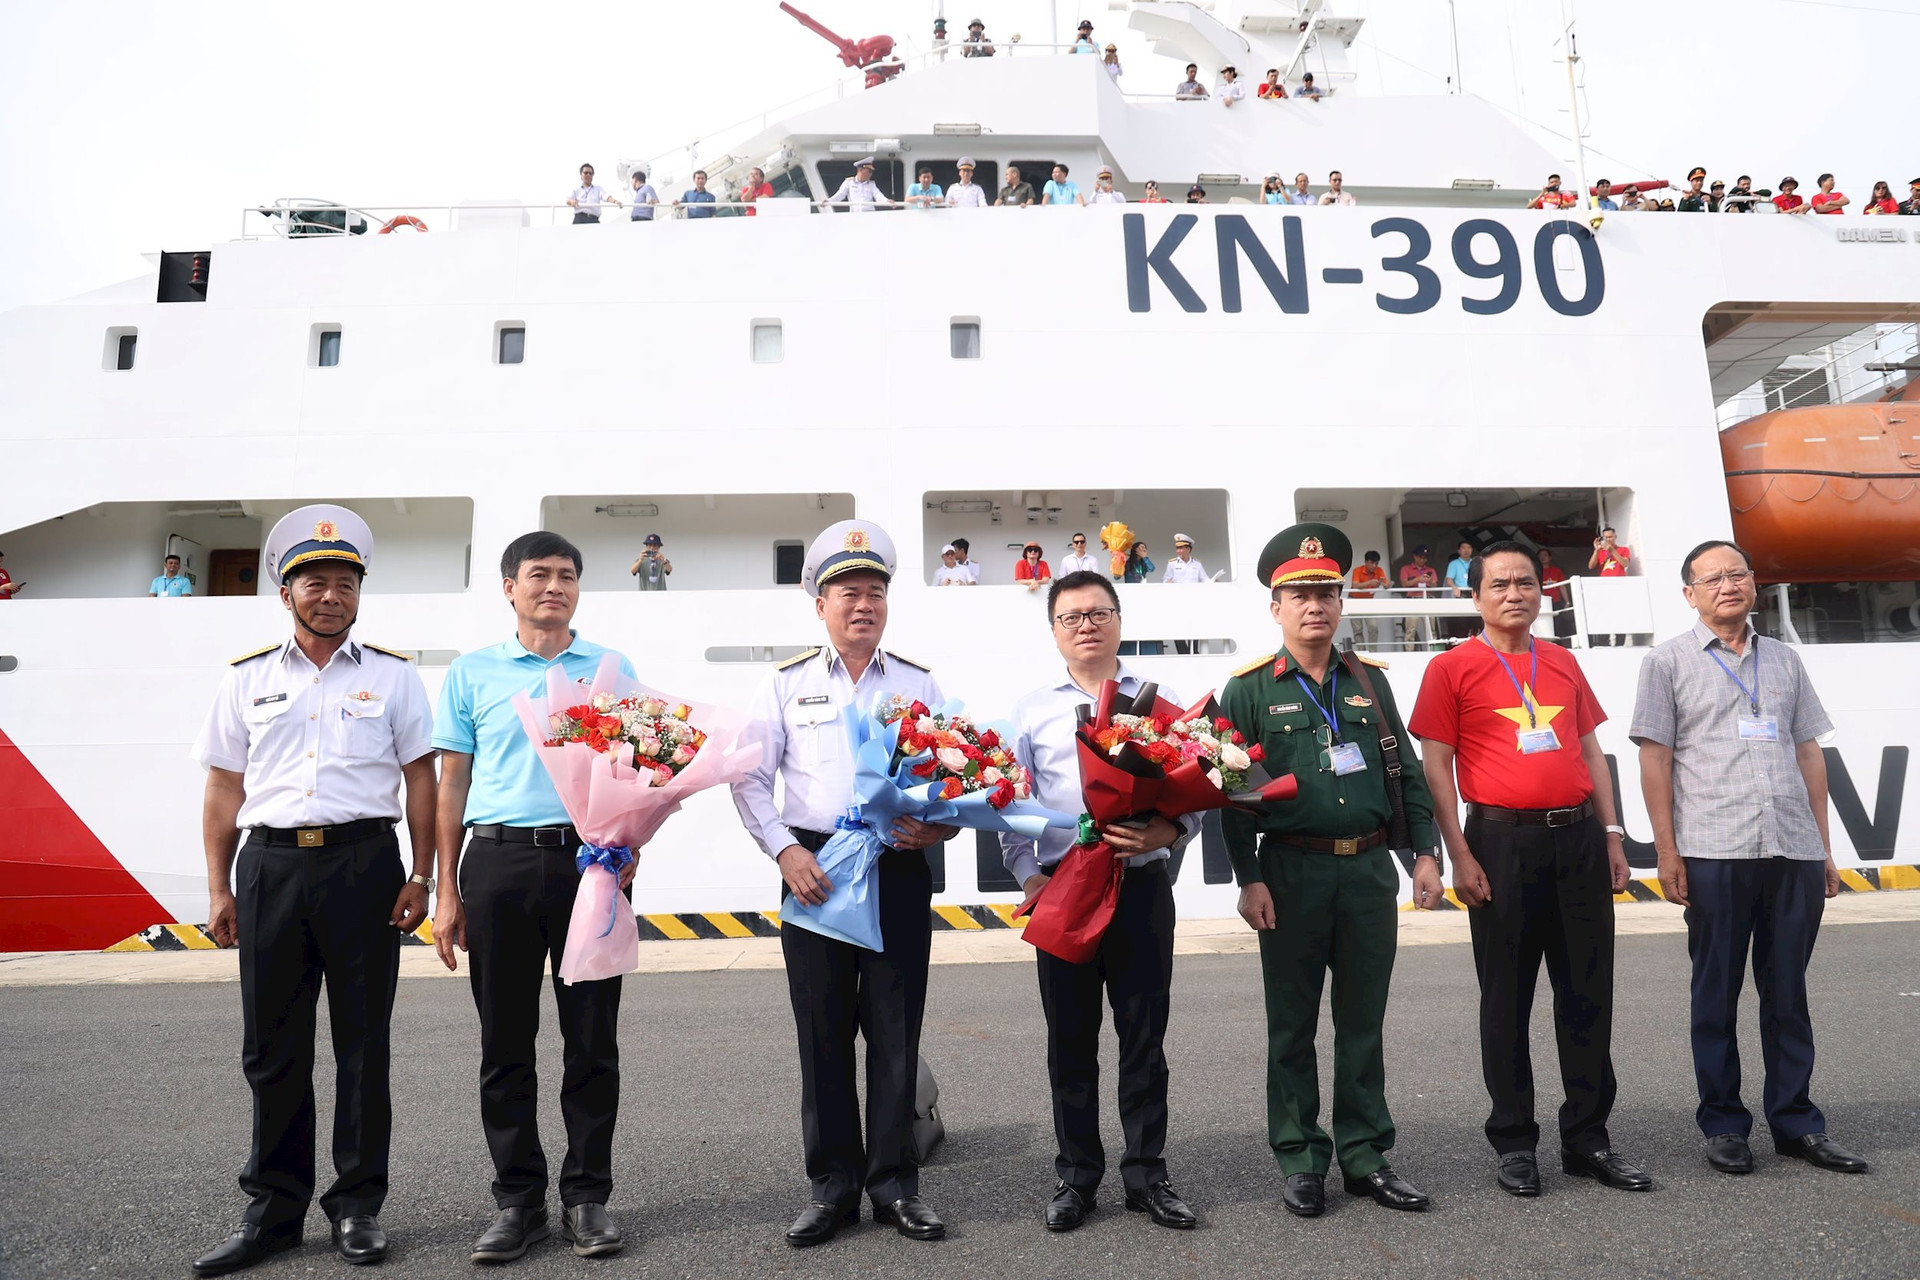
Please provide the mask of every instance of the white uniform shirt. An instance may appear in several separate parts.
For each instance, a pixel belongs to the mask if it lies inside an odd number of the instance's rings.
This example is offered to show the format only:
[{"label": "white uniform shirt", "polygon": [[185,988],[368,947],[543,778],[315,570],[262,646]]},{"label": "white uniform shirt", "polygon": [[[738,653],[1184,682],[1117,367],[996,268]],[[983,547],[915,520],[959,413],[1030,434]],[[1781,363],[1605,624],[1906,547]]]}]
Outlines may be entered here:
[{"label": "white uniform shirt", "polygon": [[936,571],[935,586],[942,586],[956,584],[969,585],[975,582],[974,574],[965,566],[960,564],[949,566],[943,564]]},{"label": "white uniform shirt", "polygon": [[402,766],[431,754],[431,713],[420,677],[412,663],[349,640],[319,669],[291,639],[276,649],[230,665],[190,756],[198,763],[244,774],[244,797],[236,825],[287,828],[329,826],[367,818],[402,818]]},{"label": "white uniform shirt", "polygon": [[1358,202],[1351,194],[1343,189],[1337,193],[1330,191],[1323,193],[1319,199],[1319,204],[1325,206],[1329,205],[1338,206],[1355,206]]},{"label": "white uniform shirt", "polygon": [[[1015,733],[1011,746],[1017,760],[1029,769],[1034,785],[1034,798],[1043,806],[1074,815],[1084,811],[1081,774],[1075,737],[1077,707],[1093,705],[1093,697],[1078,687],[1064,670],[1057,683],[1028,692],[1016,703],[1011,719]],[[1039,871],[1050,871],[1073,845],[1078,833],[1073,828],[1047,828],[1037,842],[1017,833],[1002,832],[1000,836],[1004,864],[1020,884]],[[1122,695],[1138,694],[1141,678],[1121,661],[1118,676]],[[1201,815],[1193,814],[1175,820],[1183,832],[1182,845],[1200,829]],[[1167,848],[1123,860],[1127,866],[1139,866],[1171,856]],[[1180,699],[1163,685],[1158,696],[1178,705]]]},{"label": "white uniform shirt", "polygon": [[1087,197],[1089,204],[1127,204],[1127,198],[1124,194],[1116,190],[1096,190]]},{"label": "white uniform shirt", "polygon": [[577,202],[577,210],[583,212],[598,213],[601,206],[607,199],[604,189],[597,185],[576,187],[570,197]]},{"label": "white uniform shirt", "polygon": [[872,212],[874,206],[882,200],[883,196],[877,184],[873,180],[862,181],[849,176],[829,199],[835,207],[847,202],[850,212]]},{"label": "white uniform shirt", "polygon": [[1166,566],[1163,578],[1163,583],[1204,583],[1208,581],[1208,575],[1202,563],[1196,558],[1183,560],[1176,555]]},{"label": "white uniform shirt", "polygon": [[1062,558],[1062,576],[1067,573],[1087,571],[1092,572],[1098,570],[1098,563],[1092,555],[1076,555],[1070,552]]},{"label": "white uniform shirt", "polygon": [[985,188],[976,183],[968,182],[951,184],[946,191],[946,203],[951,207],[967,207],[982,208],[990,205]]},{"label": "white uniform shirt", "polygon": [[957,567],[966,570],[972,582],[977,585],[980,581],[981,573],[980,563],[969,560],[961,562]]},{"label": "white uniform shirt", "polygon": [[[756,696],[742,740],[766,743],[760,764],[744,779],[732,785],[734,802],[749,833],[771,859],[795,842],[793,828],[831,833],[852,800],[854,768],[848,726],[841,716],[842,708],[854,708],[848,714],[863,714],[897,693],[937,708],[945,699],[933,677],[925,669],[879,649],[856,685],[835,650],[829,645],[774,671]],[[777,807],[774,801],[775,774],[782,778],[784,797]]]},{"label": "white uniform shirt", "polygon": [[1246,93],[1245,85],[1237,80],[1230,83],[1223,81],[1216,88],[1214,98],[1224,106],[1239,100],[1244,100]]}]

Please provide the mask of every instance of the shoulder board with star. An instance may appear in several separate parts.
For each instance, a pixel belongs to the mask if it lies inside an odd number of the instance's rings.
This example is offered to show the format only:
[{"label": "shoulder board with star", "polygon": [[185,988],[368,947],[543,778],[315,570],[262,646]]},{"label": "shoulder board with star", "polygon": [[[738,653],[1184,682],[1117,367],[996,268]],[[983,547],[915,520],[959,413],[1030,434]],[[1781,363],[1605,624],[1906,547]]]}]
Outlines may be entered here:
[{"label": "shoulder board with star", "polygon": [[821,651],[819,647],[815,647],[803,651],[777,664],[774,669],[778,671],[782,671],[815,658]]},{"label": "shoulder board with star", "polygon": [[1231,672],[1231,677],[1238,677],[1250,674],[1273,663],[1279,655],[1276,651],[1255,660]]},{"label": "shoulder board with star", "polygon": [[229,665],[237,666],[251,660],[277,651],[282,647],[280,643],[274,643],[238,656],[230,660]]},{"label": "shoulder board with star", "polygon": [[414,662],[414,655],[407,652],[391,649],[380,645],[362,641],[360,643],[362,648],[378,652],[405,662]]},{"label": "shoulder board with star", "polygon": [[930,668],[923,664],[907,658],[892,651],[887,651],[889,657],[911,668],[930,673]]},{"label": "shoulder board with star", "polygon": [[1353,656],[1367,665],[1383,669],[1389,669],[1390,665],[1388,661],[1366,654],[1360,653],[1356,651]]}]

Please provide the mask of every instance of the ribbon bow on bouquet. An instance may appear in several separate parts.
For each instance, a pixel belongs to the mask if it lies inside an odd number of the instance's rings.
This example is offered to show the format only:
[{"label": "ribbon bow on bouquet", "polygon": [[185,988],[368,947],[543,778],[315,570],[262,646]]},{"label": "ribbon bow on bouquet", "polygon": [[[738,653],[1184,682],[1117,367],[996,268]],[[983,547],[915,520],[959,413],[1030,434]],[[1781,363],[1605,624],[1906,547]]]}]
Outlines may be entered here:
[{"label": "ribbon bow on bouquet", "polygon": [[956,700],[936,709],[897,701],[863,712],[849,706],[840,712],[849,733],[855,768],[853,802],[815,858],[833,886],[825,903],[812,907],[791,896],[781,904],[781,921],[874,951],[883,950],[874,868],[896,819],[906,816],[927,824],[1019,833],[1035,839],[1047,827],[1073,827],[1075,819],[1031,801],[1025,769],[1004,745],[1011,732],[999,726],[975,726]]},{"label": "ribbon bow on bouquet", "polygon": [[1097,835],[1101,827],[1157,814],[1170,820],[1191,813],[1291,800],[1298,790],[1292,774],[1274,778],[1262,768],[1260,747],[1243,745],[1211,694],[1185,711],[1157,696],[1157,685],[1147,682],[1133,698],[1122,696],[1117,681],[1105,681],[1094,708],[1082,708],[1076,738],[1085,807],[1076,843],[1055,867],[1048,882],[1013,913],[1029,917],[1022,936],[1036,947],[1072,964],[1091,961],[1114,915],[1124,859]]},{"label": "ribbon bow on bouquet", "polygon": [[590,686],[584,693],[557,662],[548,669],[546,698],[517,694],[512,701],[575,829],[586,843],[575,858],[582,877],[558,974],[568,984],[603,979],[637,968],[638,928],[630,901],[620,888],[619,875],[689,796],[703,789],[740,780],[758,764],[763,745],[738,741],[749,717],[727,708],[682,700],[654,690],[620,673],[618,654],[605,654]]}]

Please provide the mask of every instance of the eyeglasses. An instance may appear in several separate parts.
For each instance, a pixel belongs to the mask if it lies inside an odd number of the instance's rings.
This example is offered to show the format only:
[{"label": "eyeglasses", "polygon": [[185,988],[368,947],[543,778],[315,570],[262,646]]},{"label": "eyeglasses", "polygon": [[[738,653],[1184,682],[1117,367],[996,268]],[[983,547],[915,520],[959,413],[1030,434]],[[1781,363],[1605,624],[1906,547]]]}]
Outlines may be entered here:
[{"label": "eyeglasses", "polygon": [[1055,616],[1054,622],[1066,630],[1076,630],[1085,622],[1091,622],[1097,627],[1105,627],[1115,621],[1120,615],[1120,610],[1116,607],[1103,607],[1090,610],[1065,613]]},{"label": "eyeglasses", "polygon": [[1687,584],[1691,587],[1699,588],[1711,591],[1717,590],[1724,585],[1742,585],[1754,577],[1753,571],[1749,569],[1729,571],[1696,579]]},{"label": "eyeglasses", "polygon": [[1072,544],[1078,546],[1085,546],[1085,538],[1076,538],[1072,540]]}]

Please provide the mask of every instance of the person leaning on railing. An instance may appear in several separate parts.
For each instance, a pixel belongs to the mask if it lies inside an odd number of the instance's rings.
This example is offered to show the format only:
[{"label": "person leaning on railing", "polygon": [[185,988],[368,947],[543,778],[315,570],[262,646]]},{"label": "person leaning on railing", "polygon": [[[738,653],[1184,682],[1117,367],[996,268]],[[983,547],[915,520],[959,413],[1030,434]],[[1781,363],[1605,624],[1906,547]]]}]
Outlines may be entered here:
[{"label": "person leaning on railing", "polygon": [[841,206],[854,213],[872,212],[876,206],[893,206],[897,203],[885,195],[872,179],[876,160],[870,156],[857,161],[855,174],[844,180],[840,187],[827,199],[830,206]]},{"label": "person leaning on railing", "polygon": [[973,181],[975,166],[972,156],[962,156],[958,163],[959,180],[945,192],[945,204],[951,208],[985,208],[989,203],[987,191]]}]

